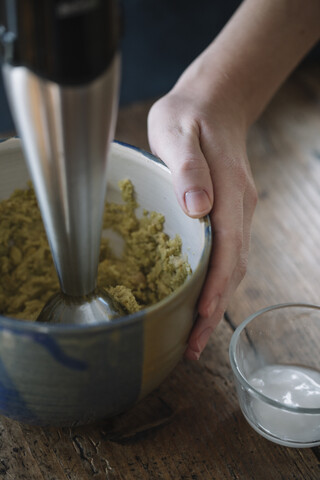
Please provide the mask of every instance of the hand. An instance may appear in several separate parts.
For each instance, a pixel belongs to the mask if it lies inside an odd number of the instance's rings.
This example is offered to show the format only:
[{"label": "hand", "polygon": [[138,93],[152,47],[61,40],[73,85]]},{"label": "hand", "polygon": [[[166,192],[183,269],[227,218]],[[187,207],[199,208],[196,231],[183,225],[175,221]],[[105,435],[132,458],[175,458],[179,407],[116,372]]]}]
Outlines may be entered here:
[{"label": "hand", "polygon": [[192,359],[198,359],[208,340],[211,333],[221,318],[233,293],[245,274],[249,250],[251,222],[257,199],[257,195],[246,153],[246,139],[248,126],[256,120],[280,85],[305,54],[320,38],[319,22],[320,4],[318,0],[309,1],[307,9],[303,0],[288,2],[284,0],[244,0],[222,31],[183,73],[171,92],[157,102],[150,111],[148,121],[149,141],[152,151],[166,163],[172,172],[174,187],[179,203],[188,216],[197,218],[209,213],[214,233],[212,253],[206,281],[201,294],[198,307],[199,317],[190,336],[186,356]]},{"label": "hand", "polygon": [[212,97],[204,100],[187,89],[177,88],[155,103],[149,112],[148,123],[149,142],[152,152],[163,160],[171,170],[175,192],[182,209],[189,217],[198,218],[210,213],[213,231],[213,247],[206,281],[201,294],[198,306],[198,317],[190,336],[185,356],[190,359],[199,359],[201,353],[205,347],[212,332],[224,314],[229,300],[246,272],[250,239],[250,229],[257,196],[246,153],[246,133],[244,123],[234,108],[227,109],[228,102],[215,101]]}]

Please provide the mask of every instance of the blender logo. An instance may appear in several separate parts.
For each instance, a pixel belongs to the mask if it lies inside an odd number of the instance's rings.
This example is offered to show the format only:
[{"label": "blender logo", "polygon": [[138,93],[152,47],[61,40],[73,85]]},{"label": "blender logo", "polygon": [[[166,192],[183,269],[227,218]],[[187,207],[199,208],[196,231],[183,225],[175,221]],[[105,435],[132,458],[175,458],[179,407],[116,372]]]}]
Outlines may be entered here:
[{"label": "blender logo", "polygon": [[75,0],[71,1],[61,1],[57,6],[57,12],[59,17],[68,17],[88,12],[97,8],[100,4],[100,0]]}]

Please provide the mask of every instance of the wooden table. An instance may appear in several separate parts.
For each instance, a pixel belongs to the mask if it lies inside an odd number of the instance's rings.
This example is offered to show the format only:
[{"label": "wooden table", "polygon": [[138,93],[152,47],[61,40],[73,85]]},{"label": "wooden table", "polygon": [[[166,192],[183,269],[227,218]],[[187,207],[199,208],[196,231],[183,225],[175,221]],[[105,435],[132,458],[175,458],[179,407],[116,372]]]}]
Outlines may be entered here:
[{"label": "wooden table", "polygon": [[[293,301],[320,303],[320,68],[316,65],[307,65],[297,70],[276,96],[262,118],[252,129],[248,143],[249,155],[260,198],[253,225],[251,255],[247,275],[233,298],[224,321],[220,323],[199,363],[182,361],[167,380],[152,394],[126,413],[94,425],[72,429],[40,428],[28,426],[0,417],[0,478],[7,480],[71,480],[104,479],[141,480],[165,479],[201,480],[212,479],[297,480],[320,479],[320,448],[306,449],[290,449],[276,445],[259,436],[246,422],[238,406],[228,355],[229,342],[235,327],[247,316],[258,309],[271,304]],[[147,149],[146,116],[152,101],[122,109],[119,116],[117,138]]]}]

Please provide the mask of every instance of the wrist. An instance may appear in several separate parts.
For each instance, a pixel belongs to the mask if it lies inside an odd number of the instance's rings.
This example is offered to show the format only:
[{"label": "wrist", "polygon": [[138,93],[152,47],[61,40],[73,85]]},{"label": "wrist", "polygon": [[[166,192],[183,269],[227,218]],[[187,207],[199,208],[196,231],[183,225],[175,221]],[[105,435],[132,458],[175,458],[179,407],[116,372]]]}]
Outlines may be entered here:
[{"label": "wrist", "polygon": [[197,110],[205,114],[206,117],[218,119],[219,123],[216,127],[226,127],[231,130],[233,125],[245,135],[250,125],[250,118],[246,103],[243,96],[243,89],[240,84],[227,74],[223,67],[219,65],[218,58],[216,66],[214,53],[207,49],[185,70],[169,94],[176,95],[189,100],[195,104]]}]

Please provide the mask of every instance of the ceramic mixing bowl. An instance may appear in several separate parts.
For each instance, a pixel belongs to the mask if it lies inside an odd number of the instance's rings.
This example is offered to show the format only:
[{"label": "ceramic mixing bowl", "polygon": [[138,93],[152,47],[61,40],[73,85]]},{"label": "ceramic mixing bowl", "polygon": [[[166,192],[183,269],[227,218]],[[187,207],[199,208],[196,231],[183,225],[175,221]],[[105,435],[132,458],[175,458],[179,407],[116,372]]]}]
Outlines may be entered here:
[{"label": "ceramic mixing bowl", "polygon": [[[165,215],[165,230],[171,237],[179,233],[185,253],[193,271],[186,282],[171,295],[155,305],[137,313],[107,323],[95,325],[51,325],[7,318],[0,315],[0,413],[20,421],[40,425],[72,425],[86,423],[117,414],[127,409],[158,386],[168,375],[183,356],[187,340],[194,321],[197,301],[205,277],[211,246],[211,232],[208,218],[198,220],[187,217],[182,211],[175,197],[168,169],[153,156],[128,145],[113,143],[109,157],[107,199],[113,201],[121,201],[117,182],[124,178],[130,178],[134,184],[141,213],[143,208],[158,211]],[[19,139],[10,139],[0,144],[0,201],[8,197],[15,188],[25,188],[28,177]]]}]

